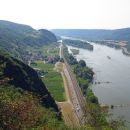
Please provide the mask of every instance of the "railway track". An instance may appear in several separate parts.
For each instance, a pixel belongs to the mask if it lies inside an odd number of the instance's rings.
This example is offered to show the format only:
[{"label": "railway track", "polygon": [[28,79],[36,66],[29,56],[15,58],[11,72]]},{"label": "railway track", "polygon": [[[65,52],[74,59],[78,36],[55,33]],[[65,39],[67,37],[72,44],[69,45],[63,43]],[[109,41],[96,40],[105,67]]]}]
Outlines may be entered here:
[{"label": "railway track", "polygon": [[80,124],[82,124],[86,123],[86,119],[84,115],[85,115],[84,112],[84,110],[85,100],[81,90],[75,76],[72,71],[64,56],[63,47],[64,47],[62,42],[60,45],[60,57],[64,59],[64,72],[67,78],[68,78],[69,86],[71,94],[72,98],[71,96],[72,101],[71,101],[73,105],[74,110],[79,120]]}]

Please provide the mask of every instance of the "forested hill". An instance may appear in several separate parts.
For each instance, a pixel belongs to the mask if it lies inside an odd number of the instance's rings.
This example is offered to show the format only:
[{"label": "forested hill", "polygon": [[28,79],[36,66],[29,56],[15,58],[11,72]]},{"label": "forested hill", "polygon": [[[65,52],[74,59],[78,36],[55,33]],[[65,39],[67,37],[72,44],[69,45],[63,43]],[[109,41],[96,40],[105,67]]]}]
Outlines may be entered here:
[{"label": "forested hill", "polygon": [[59,36],[64,36],[73,37],[85,39],[90,40],[122,40],[129,41],[130,44],[130,28],[124,28],[122,29],[111,30],[95,29],[56,29],[52,30],[52,32]]},{"label": "forested hill", "polygon": [[48,44],[52,44],[52,43],[57,41],[56,36],[52,33],[49,31],[44,29],[36,30],[29,26],[15,23],[7,21],[0,20],[0,49],[10,52],[13,56],[18,57],[22,59],[21,56],[26,53],[26,49],[28,46],[35,47],[39,47]]},{"label": "forested hill", "polygon": [[10,56],[4,52],[0,51],[0,85],[1,87],[4,86],[6,90],[6,86],[14,86],[15,88],[19,88],[19,90],[24,92],[26,91],[31,93],[36,96],[40,98],[42,102],[42,105],[48,108],[52,108],[56,111],[58,111],[58,108],[54,100],[51,96],[47,89],[46,88],[44,84],[38,76],[36,71],[35,71],[30,67],[22,62]]}]

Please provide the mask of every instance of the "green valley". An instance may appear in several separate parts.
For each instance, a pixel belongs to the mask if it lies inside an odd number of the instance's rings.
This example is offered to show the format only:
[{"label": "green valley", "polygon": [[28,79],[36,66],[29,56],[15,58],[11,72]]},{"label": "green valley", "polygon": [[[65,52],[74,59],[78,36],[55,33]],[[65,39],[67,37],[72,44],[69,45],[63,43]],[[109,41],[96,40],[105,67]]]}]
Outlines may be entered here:
[{"label": "green valley", "polygon": [[78,60],[74,57],[79,54],[79,49],[71,49],[73,54],[70,54],[66,45],[74,46],[74,47],[86,49],[88,52],[92,52],[94,46],[89,43],[80,40],[64,39],[60,41],[62,42],[57,42],[57,37],[60,39],[60,37],[56,36],[51,32],[45,29],[41,29],[37,30],[32,28],[31,26],[0,20],[0,130],[117,130],[120,128],[124,128],[124,122],[121,120],[107,120],[108,114],[108,107],[101,107],[99,103],[98,99],[91,88],[91,85],[93,81],[94,72],[87,64],[84,60]]}]

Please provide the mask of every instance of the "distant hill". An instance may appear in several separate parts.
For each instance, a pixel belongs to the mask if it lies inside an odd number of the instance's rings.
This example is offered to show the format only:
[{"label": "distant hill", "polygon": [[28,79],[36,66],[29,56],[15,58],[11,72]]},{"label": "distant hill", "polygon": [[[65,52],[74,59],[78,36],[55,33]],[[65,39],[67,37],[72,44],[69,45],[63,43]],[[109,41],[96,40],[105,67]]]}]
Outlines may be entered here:
[{"label": "distant hill", "polygon": [[49,31],[44,29],[36,30],[31,27],[27,25],[19,24],[7,21],[0,20],[0,49],[7,51],[14,56],[18,58],[22,59],[22,54],[26,54],[26,50],[27,46],[35,47],[39,47],[48,44],[52,44],[52,43],[57,41],[56,37],[53,33]]},{"label": "distant hill", "polygon": [[16,88],[20,88],[21,90],[30,92],[34,95],[39,97],[42,101],[42,105],[48,108],[52,108],[56,111],[58,111],[58,108],[54,100],[46,88],[44,84],[38,76],[36,71],[35,71],[30,67],[22,62],[8,55],[7,53],[0,51],[0,86],[3,85],[1,86],[5,85],[6,86],[7,84]]},{"label": "distant hill", "polygon": [[124,40],[129,42],[130,44],[130,28],[125,28],[121,29],[111,30],[95,29],[55,29],[51,31],[54,33],[56,34],[54,35],[63,36],[73,37],[80,38],[90,40]]}]

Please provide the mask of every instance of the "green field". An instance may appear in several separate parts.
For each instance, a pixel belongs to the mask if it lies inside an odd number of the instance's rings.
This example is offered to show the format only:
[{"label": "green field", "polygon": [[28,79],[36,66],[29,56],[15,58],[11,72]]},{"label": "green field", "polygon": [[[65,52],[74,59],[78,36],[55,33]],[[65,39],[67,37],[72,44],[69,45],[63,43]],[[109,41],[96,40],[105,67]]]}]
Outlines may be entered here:
[{"label": "green field", "polygon": [[40,48],[40,52],[44,55],[49,56],[59,56],[59,50],[58,46],[54,45],[50,45],[48,46],[42,46],[44,47]]},{"label": "green field", "polygon": [[38,48],[39,47],[36,48],[28,46],[27,46],[26,50],[29,54],[33,54],[38,55],[41,57],[41,56],[44,57],[52,57],[59,56],[59,48],[57,44],[52,44],[54,45],[44,45]]},{"label": "green field", "polygon": [[55,64],[44,64],[44,62],[42,61],[35,61],[36,65],[35,67],[36,67],[42,70],[49,72],[53,71],[54,65]]},{"label": "green field", "polygon": [[36,67],[42,70],[43,71],[47,72],[42,79],[43,81],[47,87],[49,91],[56,101],[62,102],[60,101],[65,101],[65,94],[63,81],[62,77],[60,73],[55,71],[54,69],[54,65],[52,64],[44,64],[43,61],[36,61],[35,63],[37,64],[33,67]]},{"label": "green field", "polygon": [[63,80],[60,73],[58,72],[51,72],[47,74],[43,79],[43,80],[46,85],[48,89],[49,90],[56,101],[61,101],[59,102],[64,101],[65,101],[65,94],[64,89]]}]

